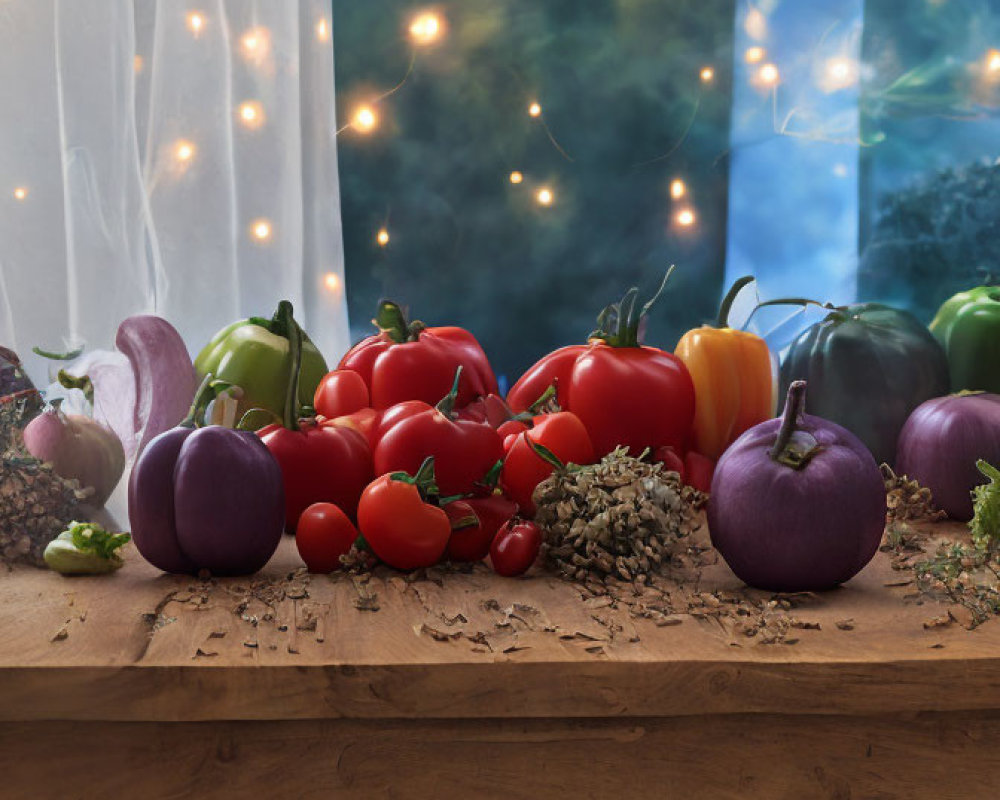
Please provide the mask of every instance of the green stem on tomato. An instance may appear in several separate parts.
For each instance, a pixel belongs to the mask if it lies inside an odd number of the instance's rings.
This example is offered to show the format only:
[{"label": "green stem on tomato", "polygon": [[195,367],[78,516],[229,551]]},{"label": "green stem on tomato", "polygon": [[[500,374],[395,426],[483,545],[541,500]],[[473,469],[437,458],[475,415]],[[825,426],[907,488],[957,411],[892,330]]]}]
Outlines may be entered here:
[{"label": "green stem on tomato", "polygon": [[398,344],[417,341],[421,332],[426,328],[425,324],[418,320],[408,324],[403,309],[395,302],[383,299],[379,303],[376,311],[376,315],[372,322],[382,333],[386,333],[394,343]]},{"label": "green stem on tomato", "polygon": [[460,364],[456,370],[452,386],[448,394],[437,403],[435,408],[451,420],[453,417],[455,404],[457,400],[458,390],[460,379],[463,369]]},{"label": "green stem on tomato", "polygon": [[675,267],[671,265],[667,271],[656,293],[641,308],[637,309],[638,287],[631,287],[620,302],[605,307],[598,316],[598,328],[589,334],[588,339],[598,339],[613,347],[620,348],[640,346],[638,331],[642,321],[662,293]]},{"label": "green stem on tomato", "polygon": [[815,455],[821,451],[822,447],[812,435],[797,428],[800,415],[804,410],[806,382],[799,380],[790,384],[782,417],[782,422],[776,439],[769,453],[770,457],[777,462],[797,470],[802,469]]},{"label": "green stem on tomato", "polygon": [[44,358],[51,360],[68,361],[73,360],[80,356],[84,350],[83,346],[79,347],[67,352],[57,352],[45,350],[38,346],[34,346],[31,351]]},{"label": "green stem on tomato", "polygon": [[[426,502],[437,503],[441,502],[439,486],[437,487],[434,466],[434,456],[428,456],[421,464],[416,473],[412,476],[404,471],[389,473],[390,480],[398,481],[412,485],[416,487],[422,499]],[[444,498],[444,500],[452,500],[460,498],[457,496],[453,498]]]},{"label": "green stem on tomato", "polygon": [[719,311],[715,327],[720,328],[729,328],[730,326],[728,321],[731,310],[736,298],[741,290],[750,283],[756,280],[751,274],[740,278],[735,281],[723,299]]}]

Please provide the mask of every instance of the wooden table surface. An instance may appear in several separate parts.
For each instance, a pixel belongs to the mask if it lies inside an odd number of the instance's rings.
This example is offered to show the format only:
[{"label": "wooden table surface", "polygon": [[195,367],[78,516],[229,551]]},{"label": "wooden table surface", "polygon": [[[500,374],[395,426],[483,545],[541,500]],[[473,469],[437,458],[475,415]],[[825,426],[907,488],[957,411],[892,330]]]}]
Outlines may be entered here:
[{"label": "wooden table surface", "polygon": [[[930,619],[947,617],[949,606],[915,599],[883,554],[845,587],[807,599],[790,612],[802,625],[784,643],[762,644],[712,620],[682,615],[655,623],[536,570],[523,579],[500,579],[485,568],[411,581],[386,571],[361,587],[348,576],[306,576],[289,537],[263,572],[251,579],[199,580],[161,574],[130,551],[124,568],[112,576],[68,578],[24,566],[0,577],[0,776],[14,796],[113,797],[141,784],[149,796],[222,796],[267,782],[275,796],[327,796],[335,788],[357,796],[419,796],[445,784],[478,795],[537,797],[563,793],[592,796],[629,787],[640,795],[731,797],[958,797],[977,790],[994,794],[995,743],[1000,733],[1000,623],[991,621],[970,631],[957,622],[927,627]],[[721,564],[705,571],[703,591],[736,591],[741,583]],[[113,768],[91,753],[91,736],[118,753]],[[65,769],[43,769],[56,751]],[[171,755],[150,760],[150,747]]]}]

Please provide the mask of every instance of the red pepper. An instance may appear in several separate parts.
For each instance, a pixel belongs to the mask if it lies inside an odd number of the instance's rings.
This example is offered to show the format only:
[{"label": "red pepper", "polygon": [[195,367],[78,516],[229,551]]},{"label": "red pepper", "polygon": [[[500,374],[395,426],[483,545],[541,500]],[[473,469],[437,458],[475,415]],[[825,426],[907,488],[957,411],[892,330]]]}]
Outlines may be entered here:
[{"label": "red pepper", "polygon": [[337,368],[356,371],[370,389],[372,408],[384,409],[403,401],[418,399],[433,405],[448,392],[457,368],[463,366],[463,373],[454,405],[463,408],[478,397],[498,393],[496,378],[484,352],[472,334],[458,326],[428,327],[418,321],[408,323],[401,308],[393,302],[381,301],[374,321],[380,332],[363,340],[348,351]]},{"label": "red pepper", "polygon": [[531,443],[540,444],[551,452],[563,463],[588,464],[595,460],[594,449],[586,429],[578,417],[570,411],[534,416],[532,428],[517,436],[507,451],[500,480],[504,492],[518,504],[521,514],[530,517],[534,515],[535,511],[532,495],[537,485],[552,473],[554,466],[545,460],[532,448]]},{"label": "red pepper", "polygon": [[[503,455],[501,438],[488,424],[455,418],[454,408],[462,371],[461,367],[456,371],[451,391],[435,406],[408,416],[384,428],[378,436],[374,450],[374,464],[377,475],[398,471],[415,472],[427,457],[434,456],[438,485],[444,495],[457,495],[472,492],[476,482],[482,479]],[[395,410],[389,409],[387,417]]]},{"label": "red pepper", "polygon": [[561,348],[548,355],[527,371],[508,393],[507,401],[514,411],[526,409],[546,386],[556,385],[558,406],[576,414],[588,430],[598,458],[624,444],[636,457],[647,447],[654,449],[666,445],[683,452],[690,434],[695,410],[694,386],[688,370],[676,356],[661,349],[640,344],[638,333],[641,322],[663,289],[670,274],[669,270],[656,295],[639,310],[637,306],[637,289],[632,287],[620,303],[607,306],[598,318],[599,328],[592,333],[588,344]]},{"label": "red pepper", "polygon": [[353,522],[357,517],[358,501],[365,487],[373,478],[371,450],[362,434],[348,428],[319,425],[315,417],[299,419],[297,402],[299,377],[301,363],[301,330],[292,315],[291,304],[283,302],[278,312],[286,323],[290,341],[291,373],[286,394],[283,423],[263,427],[256,432],[281,466],[286,502],[286,530],[294,533],[300,515],[310,505],[317,502],[331,502],[341,508]]}]

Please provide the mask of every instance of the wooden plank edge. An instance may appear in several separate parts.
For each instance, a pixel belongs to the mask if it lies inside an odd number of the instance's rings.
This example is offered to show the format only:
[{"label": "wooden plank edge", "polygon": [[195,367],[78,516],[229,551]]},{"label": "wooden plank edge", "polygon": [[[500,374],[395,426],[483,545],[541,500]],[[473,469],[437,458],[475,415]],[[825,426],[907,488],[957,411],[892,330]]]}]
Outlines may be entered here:
[{"label": "wooden plank edge", "polygon": [[1000,664],[995,660],[923,660],[876,663],[838,663],[600,662],[580,664],[519,663],[364,666],[345,665],[249,667],[241,666],[21,667],[0,669],[0,721],[63,720],[148,721],[423,718],[668,717],[744,713],[857,715],[861,714],[1000,709]]}]

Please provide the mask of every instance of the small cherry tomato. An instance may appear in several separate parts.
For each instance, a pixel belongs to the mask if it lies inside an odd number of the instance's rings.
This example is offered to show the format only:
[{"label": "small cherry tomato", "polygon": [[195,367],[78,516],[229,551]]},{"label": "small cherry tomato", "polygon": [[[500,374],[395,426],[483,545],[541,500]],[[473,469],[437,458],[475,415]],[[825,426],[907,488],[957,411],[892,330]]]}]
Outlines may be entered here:
[{"label": "small cherry tomato", "polygon": [[445,510],[427,502],[427,498],[437,492],[434,476],[433,458],[427,458],[414,477],[402,472],[385,474],[375,480],[364,491],[358,506],[358,527],[369,547],[380,560],[397,569],[408,570],[430,566],[438,562],[445,551],[451,534],[451,523]]},{"label": "small cherry tomato", "polygon": [[715,468],[716,462],[708,457],[694,451],[688,451],[685,456],[685,472],[686,476],[685,483],[693,488],[705,493],[709,493]]},{"label": "small cherry tomato", "polygon": [[529,569],[537,558],[542,540],[541,528],[533,522],[516,518],[510,520],[499,529],[490,548],[490,556],[494,571],[501,576],[510,577],[521,575]]},{"label": "small cherry tomato", "polygon": [[348,370],[334,370],[327,373],[320,382],[314,395],[313,404],[317,412],[328,418],[334,418],[354,413],[370,406],[369,390],[363,379],[358,373]]},{"label": "small cherry tomato", "polygon": [[357,537],[358,531],[344,512],[333,503],[320,502],[310,505],[300,516],[296,534],[296,543],[299,553],[311,573],[329,573],[341,567],[340,556],[346,554]]},{"label": "small cherry tomato", "polygon": [[586,429],[578,417],[570,411],[534,416],[532,429],[519,435],[506,452],[500,483],[505,494],[518,503],[521,513],[530,517],[536,512],[532,497],[535,488],[553,472],[554,467],[532,448],[532,442],[546,448],[562,463],[588,464],[594,461],[595,452]]},{"label": "small cherry tomato", "polygon": [[[451,503],[444,507],[446,511],[453,520],[453,530],[444,556],[449,560],[456,562],[472,562],[484,559],[489,553],[492,542],[502,524],[509,520],[517,511],[517,504],[500,493],[495,493],[488,496],[476,497]],[[474,514],[478,524],[455,528],[454,518],[461,518],[460,511],[465,515]]]},{"label": "small cherry tomato", "polygon": [[678,473],[682,483],[686,483],[686,470],[684,460],[677,453],[675,448],[671,446],[661,446],[655,450],[652,460],[662,462],[666,471],[673,471]]}]

